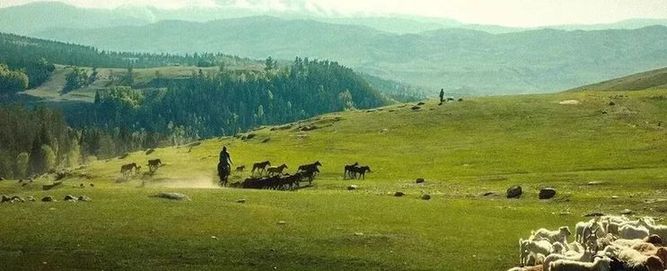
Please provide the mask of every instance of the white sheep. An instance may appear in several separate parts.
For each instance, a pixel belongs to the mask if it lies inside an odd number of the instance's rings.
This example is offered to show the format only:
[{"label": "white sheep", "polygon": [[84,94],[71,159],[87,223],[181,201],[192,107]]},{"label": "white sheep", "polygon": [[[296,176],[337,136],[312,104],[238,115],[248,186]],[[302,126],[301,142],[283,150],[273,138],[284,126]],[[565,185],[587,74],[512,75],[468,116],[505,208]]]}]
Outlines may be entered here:
[{"label": "white sheep", "polygon": [[531,266],[540,265],[544,263],[545,259],[546,258],[544,254],[538,253],[530,252],[527,258],[526,262],[526,266]]},{"label": "white sheep", "polygon": [[632,248],[625,248],[619,251],[617,257],[620,261],[625,263],[631,270],[635,270],[645,266],[649,271],[660,271],[664,270],[664,264],[660,258],[656,256],[649,256],[645,255],[638,251]]},{"label": "white sheep", "polygon": [[667,239],[667,226],[663,225],[656,225],[654,220],[650,218],[646,217],[638,219],[640,224],[648,229],[650,234],[654,234],[660,236],[664,242],[665,239]]},{"label": "white sheep", "polygon": [[623,239],[641,239],[646,237],[649,236],[649,231],[646,227],[642,226],[634,226],[630,224],[623,224],[619,229],[619,237]]},{"label": "white sheep", "polygon": [[611,260],[606,257],[597,257],[594,262],[582,262],[562,259],[551,262],[548,270],[553,271],[609,271],[610,269]]},{"label": "white sheep", "polygon": [[559,241],[567,244],[567,237],[571,235],[569,227],[563,226],[557,230],[553,231],[542,228],[532,233],[531,240],[546,240],[552,243]]},{"label": "white sheep", "polygon": [[559,260],[568,260],[582,262],[591,262],[595,255],[591,253],[593,252],[587,251],[583,252],[585,253],[577,254],[564,255],[560,254],[552,254],[546,257],[543,264],[543,270],[548,271],[550,267],[550,263]]}]

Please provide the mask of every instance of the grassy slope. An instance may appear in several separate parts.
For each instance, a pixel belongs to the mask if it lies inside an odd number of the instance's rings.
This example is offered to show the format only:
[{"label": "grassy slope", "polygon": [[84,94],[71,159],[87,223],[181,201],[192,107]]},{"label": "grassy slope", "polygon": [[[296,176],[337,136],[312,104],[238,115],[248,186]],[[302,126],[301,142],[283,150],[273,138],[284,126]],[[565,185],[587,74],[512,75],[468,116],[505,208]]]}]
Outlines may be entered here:
[{"label": "grassy slope", "polygon": [[594,84],[589,85],[573,89],[576,91],[587,90],[592,91],[602,91],[600,90],[609,91],[634,90],[657,89],[667,89],[667,68],[664,68],[635,74]]},{"label": "grassy slope", "polygon": [[[231,138],[207,140],[197,147],[163,148],[150,155],[135,152],[126,158],[94,162],[79,171],[91,175],[91,180],[67,179],[65,188],[47,192],[37,190],[44,179],[23,188],[10,181],[0,182],[0,193],[42,196],[49,194],[61,198],[66,194],[85,194],[94,198],[92,203],[38,203],[1,205],[0,255],[8,269],[50,269],[103,268],[108,269],[239,270],[504,270],[517,262],[516,243],[532,229],[572,224],[588,211],[618,212],[628,207],[643,215],[662,216],[667,207],[664,202],[645,204],[646,199],[660,199],[667,190],[667,158],[664,123],[667,112],[667,90],[625,92],[571,92],[558,94],[475,98],[439,106],[431,100],[418,112],[399,105],[372,112],[348,112],[324,116],[314,124],[322,128],[308,132],[262,129],[249,142]],[[291,172],[299,164],[319,159],[324,166],[314,187],[292,192],[212,189],[217,153],[222,145],[228,146],[237,165],[268,159],[289,164]],[[153,179],[116,183],[119,165],[133,161],[143,163],[150,158],[161,158],[166,164]],[[342,165],[356,161],[370,165],[374,172],[362,181],[342,180]],[[479,195],[485,191],[503,191],[510,185],[522,184],[527,195],[519,201]],[[193,199],[189,202],[169,202],[148,197],[158,191],[183,191]],[[537,189],[551,185],[560,191],[555,200],[543,202],[536,200]],[[94,188],[75,188],[83,181],[97,184]],[[388,195],[398,190],[408,193],[403,199]],[[580,101],[579,105],[562,105],[558,102],[573,99]],[[417,199],[424,192],[434,196],[429,202]],[[423,187],[413,183],[418,176],[428,180]],[[604,181],[604,186],[586,186],[588,181]],[[345,191],[348,184],[359,184],[360,190]],[[629,97],[613,98],[616,105],[608,106],[611,98],[621,93]],[[238,198],[247,198],[246,204],[236,203]]]}]

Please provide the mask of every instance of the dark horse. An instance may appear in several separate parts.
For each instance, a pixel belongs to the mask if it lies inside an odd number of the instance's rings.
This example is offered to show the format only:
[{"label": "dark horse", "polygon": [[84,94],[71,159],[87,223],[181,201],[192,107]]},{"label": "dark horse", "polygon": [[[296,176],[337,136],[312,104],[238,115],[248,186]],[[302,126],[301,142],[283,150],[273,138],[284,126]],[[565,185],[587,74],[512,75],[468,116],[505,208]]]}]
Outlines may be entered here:
[{"label": "dark horse", "polygon": [[268,161],[263,161],[265,162],[254,163],[253,166],[252,171],[251,171],[253,176],[257,170],[260,175],[265,172],[267,166],[271,166],[271,163]]},{"label": "dark horse", "polygon": [[365,175],[368,171],[370,174],[371,170],[369,166],[356,166],[351,169],[351,174],[353,174],[355,178],[360,179],[365,179]]},{"label": "dark horse", "polygon": [[221,162],[219,162],[217,167],[218,171],[218,175],[220,179],[220,181],[219,182],[221,186],[226,186],[228,181],[228,178],[230,174],[230,168],[228,164]]},{"label": "dark horse", "polygon": [[354,162],[356,163],[349,165],[345,165],[344,168],[344,179],[351,178],[353,178],[352,174],[355,167],[359,165],[358,162]]},{"label": "dark horse", "polygon": [[322,166],[322,164],[318,161],[315,162],[315,163],[303,165],[299,166],[297,172],[319,172],[318,166]]}]

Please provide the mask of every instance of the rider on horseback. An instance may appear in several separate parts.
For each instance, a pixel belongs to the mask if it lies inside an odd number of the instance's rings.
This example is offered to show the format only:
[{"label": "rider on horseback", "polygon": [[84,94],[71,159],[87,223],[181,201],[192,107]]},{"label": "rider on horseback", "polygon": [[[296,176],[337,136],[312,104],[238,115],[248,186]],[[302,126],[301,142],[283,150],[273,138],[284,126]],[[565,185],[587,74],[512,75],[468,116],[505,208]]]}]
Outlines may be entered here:
[{"label": "rider on horseback", "polygon": [[218,170],[218,174],[220,178],[220,184],[222,185],[226,185],[228,176],[230,175],[231,164],[233,164],[230,155],[227,151],[226,147],[223,146],[223,148],[219,156]]}]

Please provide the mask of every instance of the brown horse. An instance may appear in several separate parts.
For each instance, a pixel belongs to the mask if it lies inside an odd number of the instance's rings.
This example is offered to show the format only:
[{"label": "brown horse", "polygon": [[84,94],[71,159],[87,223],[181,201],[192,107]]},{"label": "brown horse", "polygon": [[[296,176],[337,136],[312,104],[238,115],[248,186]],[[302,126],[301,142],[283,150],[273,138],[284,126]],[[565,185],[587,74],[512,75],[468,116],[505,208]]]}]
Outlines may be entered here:
[{"label": "brown horse", "polygon": [[236,172],[243,172],[245,169],[245,165],[241,165],[241,166],[236,167]]},{"label": "brown horse", "polygon": [[121,173],[126,176],[132,173],[137,171],[139,168],[136,163],[129,163],[131,164],[126,164],[121,166],[121,168],[120,173]]},{"label": "brown horse", "polygon": [[162,164],[161,160],[159,159],[155,159],[151,160],[148,160],[148,164],[150,172],[155,172]]},{"label": "brown horse", "polygon": [[261,175],[266,172],[266,167],[271,166],[271,163],[268,161],[262,161],[264,162],[254,163],[253,166],[252,171],[251,171],[253,176],[256,172],[260,174]]},{"label": "brown horse", "polygon": [[269,167],[267,170],[267,174],[270,176],[277,175],[281,175],[286,168],[288,168],[289,167],[285,164],[282,164],[282,165],[275,167]]}]

